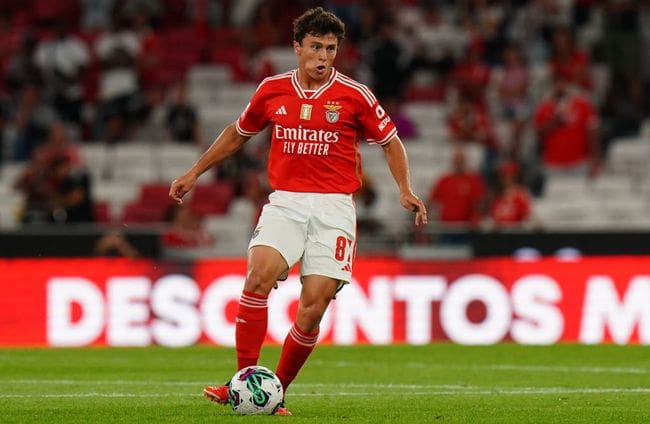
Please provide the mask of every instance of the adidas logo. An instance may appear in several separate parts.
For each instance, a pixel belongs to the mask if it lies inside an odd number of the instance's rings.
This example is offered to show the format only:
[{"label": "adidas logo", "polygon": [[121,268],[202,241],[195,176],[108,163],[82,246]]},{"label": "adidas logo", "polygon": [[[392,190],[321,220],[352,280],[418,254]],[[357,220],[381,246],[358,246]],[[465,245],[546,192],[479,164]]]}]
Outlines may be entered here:
[{"label": "adidas logo", "polygon": [[287,115],[287,113],[286,109],[284,105],[283,105],[279,107],[275,113],[277,115]]},{"label": "adidas logo", "polygon": [[340,269],[343,271],[351,272],[352,270],[350,264],[346,264],[345,266]]}]

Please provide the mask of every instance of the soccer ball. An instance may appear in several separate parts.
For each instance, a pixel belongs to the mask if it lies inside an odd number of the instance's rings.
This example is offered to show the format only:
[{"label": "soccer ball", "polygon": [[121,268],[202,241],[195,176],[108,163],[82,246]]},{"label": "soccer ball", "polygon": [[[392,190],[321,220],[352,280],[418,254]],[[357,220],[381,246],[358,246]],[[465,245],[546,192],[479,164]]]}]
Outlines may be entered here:
[{"label": "soccer ball", "polygon": [[228,396],[230,405],[234,412],[240,415],[270,415],[274,413],[281,404],[283,397],[283,388],[279,379],[272,371],[265,367],[261,366],[249,366],[238,371],[232,378],[228,385],[229,389]]}]

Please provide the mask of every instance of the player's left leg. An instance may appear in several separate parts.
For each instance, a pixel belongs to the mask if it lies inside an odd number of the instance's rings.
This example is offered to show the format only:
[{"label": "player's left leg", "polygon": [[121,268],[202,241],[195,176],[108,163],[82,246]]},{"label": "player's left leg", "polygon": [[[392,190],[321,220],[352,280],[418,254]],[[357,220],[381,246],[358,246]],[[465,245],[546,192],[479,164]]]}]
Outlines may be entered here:
[{"label": "player's left leg", "polygon": [[342,286],[351,280],[352,265],[356,243],[356,224],[354,204],[351,196],[343,194],[314,194],[310,196],[311,212],[304,254],[301,261],[302,287],[296,321],[285,340],[276,373],[283,385],[285,391],[294,379],[312,351],[318,338],[319,324],[330,302]]},{"label": "player's left leg", "polygon": [[334,297],[339,286],[339,280],[319,275],[308,275],[302,277],[302,288],[296,320],[284,342],[276,373],[282,384],[285,392],[300,370],[313,350],[318,338],[320,322],[330,302]]}]

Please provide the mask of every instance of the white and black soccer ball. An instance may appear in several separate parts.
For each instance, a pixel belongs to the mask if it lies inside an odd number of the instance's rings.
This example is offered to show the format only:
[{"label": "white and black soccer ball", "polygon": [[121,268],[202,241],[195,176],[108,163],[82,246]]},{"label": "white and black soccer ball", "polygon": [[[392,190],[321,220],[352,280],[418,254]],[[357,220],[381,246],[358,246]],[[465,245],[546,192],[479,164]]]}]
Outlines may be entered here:
[{"label": "white and black soccer ball", "polygon": [[229,403],[235,413],[242,415],[270,415],[274,413],[281,404],[283,399],[283,388],[279,379],[272,371],[265,367],[261,366],[250,366],[239,370],[232,378],[228,385],[229,389],[228,395],[229,399]]}]

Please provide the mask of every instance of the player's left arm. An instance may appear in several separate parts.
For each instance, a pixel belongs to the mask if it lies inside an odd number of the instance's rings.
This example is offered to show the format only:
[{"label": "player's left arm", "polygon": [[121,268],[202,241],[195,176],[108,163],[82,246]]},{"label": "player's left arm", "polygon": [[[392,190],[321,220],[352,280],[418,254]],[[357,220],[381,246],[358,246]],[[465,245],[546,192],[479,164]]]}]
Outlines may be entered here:
[{"label": "player's left arm", "polygon": [[400,190],[400,202],[403,207],[416,213],[415,222],[417,226],[428,223],[426,208],[422,200],[412,192],[409,171],[409,166],[406,151],[399,137],[396,135],[386,143],[382,145],[387,163],[392,174]]}]

